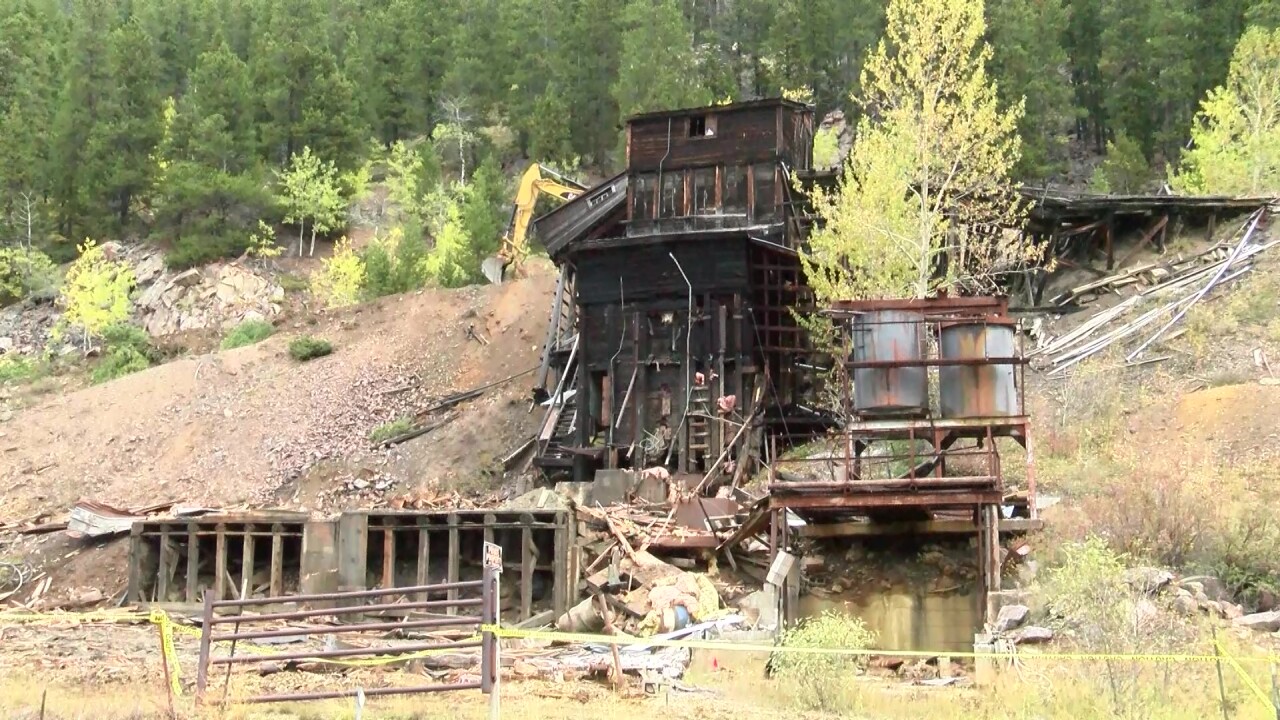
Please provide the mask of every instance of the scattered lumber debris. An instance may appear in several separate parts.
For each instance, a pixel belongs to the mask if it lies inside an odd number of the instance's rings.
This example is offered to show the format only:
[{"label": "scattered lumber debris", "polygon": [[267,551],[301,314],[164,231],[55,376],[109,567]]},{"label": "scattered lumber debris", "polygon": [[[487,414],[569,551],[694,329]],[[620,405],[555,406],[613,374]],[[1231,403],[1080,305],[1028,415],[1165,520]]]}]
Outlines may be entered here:
[{"label": "scattered lumber debris", "polygon": [[127,533],[135,521],[170,510],[176,504],[171,502],[130,510],[122,509],[90,500],[81,500],[73,506],[66,528],[67,534],[75,538],[97,538]]},{"label": "scattered lumber debris", "polygon": [[[1254,257],[1280,243],[1278,239],[1261,244],[1253,244],[1253,237],[1265,211],[1259,209],[1240,229],[1238,243],[1218,245],[1188,261],[1167,268],[1158,275],[1143,275],[1156,270],[1148,265],[1072,290],[1060,297],[1063,302],[1072,302],[1086,293],[1105,288],[1117,293],[1124,287],[1143,285],[1141,289],[1115,306],[1097,313],[1074,330],[1054,339],[1039,338],[1039,346],[1029,355],[1041,358],[1049,376],[1060,375],[1076,364],[1149,327],[1158,329],[1135,350],[1128,354],[1126,362],[1133,364],[1144,350],[1165,335],[1201,298],[1252,271]],[[1163,304],[1146,308],[1157,300]],[[1141,364],[1158,361],[1146,358]],[[1140,315],[1128,319],[1141,309]],[[1164,325],[1156,324],[1168,317]]]}]

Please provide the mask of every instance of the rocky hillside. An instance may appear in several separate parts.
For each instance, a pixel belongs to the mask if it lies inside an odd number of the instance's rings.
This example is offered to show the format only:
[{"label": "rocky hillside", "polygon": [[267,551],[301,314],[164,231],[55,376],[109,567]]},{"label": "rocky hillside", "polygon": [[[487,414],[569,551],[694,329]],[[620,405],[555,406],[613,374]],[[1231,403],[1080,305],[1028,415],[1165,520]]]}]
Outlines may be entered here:
[{"label": "rocky hillside", "polygon": [[[384,496],[433,483],[476,485],[509,452],[531,436],[539,414],[528,412],[529,376],[520,377],[428,419],[439,428],[389,449],[374,449],[368,436],[378,425],[413,419],[443,397],[532,369],[537,363],[554,281],[549,265],[530,263],[527,278],[496,287],[471,287],[456,291],[429,290],[385,299],[330,314],[308,315],[286,322],[266,342],[235,350],[185,357],[121,379],[15,408],[0,428],[0,497],[5,521],[65,509],[81,497],[124,506],[148,504],[163,500],[218,506],[246,503],[314,508],[376,503]],[[142,292],[141,321],[154,331],[224,326],[257,314],[267,318],[278,311],[279,286],[232,264],[175,275],[157,271]],[[291,338],[304,333],[332,341],[334,354],[301,365],[285,351]]]}]

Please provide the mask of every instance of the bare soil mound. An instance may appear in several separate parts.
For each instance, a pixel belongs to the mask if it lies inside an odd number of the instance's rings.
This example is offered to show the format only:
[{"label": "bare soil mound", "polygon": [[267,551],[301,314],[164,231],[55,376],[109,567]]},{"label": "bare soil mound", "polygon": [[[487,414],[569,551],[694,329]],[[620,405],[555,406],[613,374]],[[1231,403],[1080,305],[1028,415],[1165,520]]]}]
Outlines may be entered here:
[{"label": "bare soil mound", "polygon": [[[537,364],[555,278],[548,264],[529,263],[527,277],[500,286],[427,291],[395,296],[280,328],[275,336],[255,346],[185,358],[105,384],[64,395],[16,412],[0,429],[0,520],[22,518],[44,510],[62,510],[83,497],[125,507],[167,501],[214,506],[284,504],[313,508],[370,503],[369,492],[397,492],[436,482],[474,485],[504,455],[531,436],[539,415],[527,411],[531,376],[525,375],[451,409],[448,421],[426,435],[388,449],[373,449],[368,433],[383,423],[416,416],[442,398],[531,369]],[[305,363],[294,362],[285,351],[289,340],[303,333],[333,342],[334,354]]]}]

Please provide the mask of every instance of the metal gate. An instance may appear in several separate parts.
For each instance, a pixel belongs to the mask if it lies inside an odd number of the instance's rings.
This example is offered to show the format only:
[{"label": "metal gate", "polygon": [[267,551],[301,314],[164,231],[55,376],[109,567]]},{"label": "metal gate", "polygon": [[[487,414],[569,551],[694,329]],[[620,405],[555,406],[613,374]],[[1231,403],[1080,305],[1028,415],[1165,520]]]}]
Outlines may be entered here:
[{"label": "metal gate", "polygon": [[[243,704],[344,698],[358,695],[379,696],[479,689],[487,695],[495,688],[498,670],[496,637],[490,630],[498,624],[499,606],[497,587],[501,558],[499,550],[496,568],[486,555],[482,580],[395,588],[234,600],[215,600],[213,590],[204,591],[203,620],[197,675],[197,698],[204,701],[211,669],[226,666],[229,684],[232,664],[390,658],[441,650],[480,648],[480,681],[427,685],[264,695],[234,699]],[[423,629],[475,628],[475,637],[455,642],[428,642],[276,652],[270,651],[236,655],[236,645],[241,641],[294,639],[352,633]],[[361,616],[377,613],[435,610],[443,609],[449,615],[441,617],[371,621]],[[305,620],[313,618],[333,618],[338,624],[267,628],[267,624]],[[296,604],[298,610],[245,614],[245,608]],[[214,643],[231,642],[229,654],[216,656],[212,651]],[[462,615],[459,609],[478,609],[478,614]],[[448,600],[429,599],[434,595],[446,595]],[[460,598],[463,593],[476,594],[480,597]],[[218,631],[234,624],[230,632]]]}]

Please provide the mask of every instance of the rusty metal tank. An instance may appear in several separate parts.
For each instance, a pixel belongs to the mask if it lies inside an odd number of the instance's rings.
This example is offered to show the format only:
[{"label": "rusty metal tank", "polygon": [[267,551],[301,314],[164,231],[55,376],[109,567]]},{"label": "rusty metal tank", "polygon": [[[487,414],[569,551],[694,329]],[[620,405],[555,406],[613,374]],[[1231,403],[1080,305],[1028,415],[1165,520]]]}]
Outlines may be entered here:
[{"label": "rusty metal tank", "polygon": [[[1019,406],[1014,365],[977,364],[942,366],[939,370],[939,395],[941,416],[945,418],[1005,417],[1019,415]],[[943,360],[965,360],[991,358],[1011,358],[1016,356],[1015,326],[1011,323],[959,322],[941,326],[939,356]]]},{"label": "rusty metal tank", "polygon": [[[928,410],[928,377],[925,367],[908,367],[862,368],[854,370],[854,409],[858,415],[872,417],[922,415]],[[917,312],[894,310],[880,310],[863,313],[855,317],[852,325],[854,362],[920,361],[924,358],[923,315]]]}]

